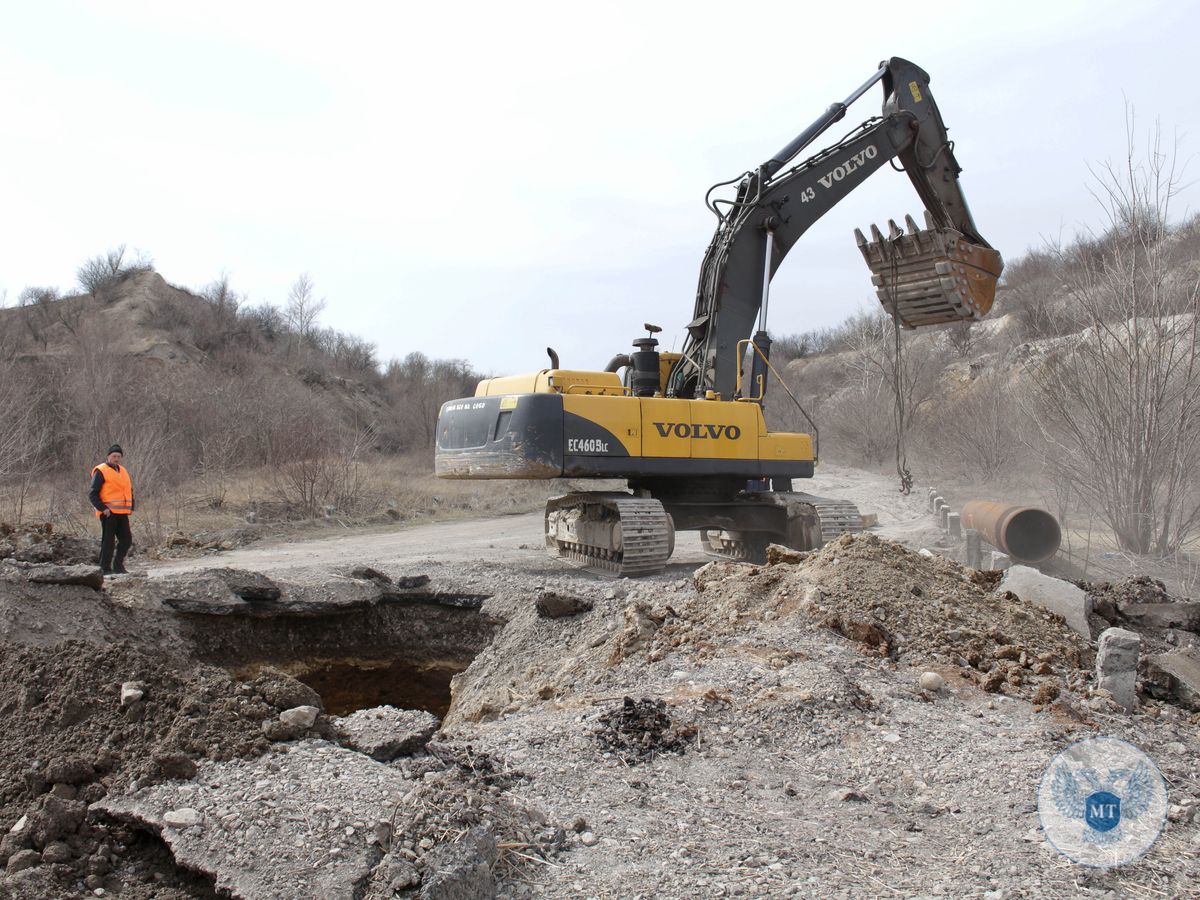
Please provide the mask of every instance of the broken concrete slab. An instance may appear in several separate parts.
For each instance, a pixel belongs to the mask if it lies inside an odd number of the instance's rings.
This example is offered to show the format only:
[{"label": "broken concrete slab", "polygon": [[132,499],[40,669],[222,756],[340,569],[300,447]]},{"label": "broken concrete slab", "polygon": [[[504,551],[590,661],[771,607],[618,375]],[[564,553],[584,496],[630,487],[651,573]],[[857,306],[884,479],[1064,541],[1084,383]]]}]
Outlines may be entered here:
[{"label": "broken concrete slab", "polygon": [[346,580],[317,586],[303,585],[287,585],[279,590],[278,596],[270,602],[246,599],[235,592],[234,587],[249,591],[254,590],[249,581],[228,580],[220,574],[207,573],[179,576],[162,580],[153,586],[164,604],[182,613],[201,615],[228,615],[261,618],[317,615],[373,606],[379,603],[383,596],[382,587],[375,582]]},{"label": "broken concrete slab", "polygon": [[99,566],[89,565],[70,565],[35,564],[22,567],[24,576],[28,581],[39,584],[64,585],[78,585],[100,590],[103,586],[103,574]]},{"label": "broken concrete slab", "polygon": [[1158,675],[1166,682],[1169,698],[1190,709],[1200,711],[1200,651],[1192,647],[1175,649],[1165,653],[1155,654],[1148,657],[1147,664],[1151,673]]},{"label": "broken concrete slab", "polygon": [[414,753],[423,748],[437,731],[441,720],[427,711],[398,709],[389,705],[356,711],[349,716],[334,719],[332,723],[342,745],[369,755],[374,759],[385,762]]},{"label": "broken concrete slab", "polygon": [[1137,633],[1116,627],[1106,629],[1099,637],[1096,664],[1097,686],[1111,693],[1115,702],[1127,711],[1133,711],[1137,705],[1136,681],[1141,639]]},{"label": "broken concrete slab", "polygon": [[1092,604],[1088,594],[1072,583],[1046,575],[1031,567],[1020,565],[1014,565],[1007,569],[997,590],[1013,592],[1022,599],[1062,616],[1072,630],[1090,640],[1092,636],[1088,618],[1092,611]]},{"label": "broken concrete slab", "polygon": [[[366,756],[323,741],[311,740],[254,759],[202,763],[194,782],[163,782],[128,795],[109,797],[91,807],[92,815],[105,815],[159,832],[179,865],[212,876],[217,891],[241,898],[288,900],[299,896],[350,899],[359,896],[382,853],[375,839],[375,826],[389,822],[394,805],[409,788],[402,773]],[[184,808],[196,811],[205,827],[168,828],[165,815]]]}]

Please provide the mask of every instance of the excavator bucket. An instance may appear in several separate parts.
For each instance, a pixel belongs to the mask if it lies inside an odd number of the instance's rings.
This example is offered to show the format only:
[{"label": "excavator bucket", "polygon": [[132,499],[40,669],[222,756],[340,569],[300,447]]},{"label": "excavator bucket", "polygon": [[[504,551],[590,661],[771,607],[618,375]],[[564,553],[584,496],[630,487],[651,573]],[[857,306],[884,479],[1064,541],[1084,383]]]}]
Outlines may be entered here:
[{"label": "excavator bucket", "polygon": [[878,298],[886,310],[897,317],[904,327],[911,328],[980,318],[989,311],[994,301],[997,282],[1004,265],[999,253],[992,249],[972,242],[954,229],[937,227],[926,211],[926,229],[919,229],[911,216],[906,216],[907,233],[891,220],[886,238],[875,225],[870,226],[872,238],[869,242],[859,229],[855,230],[857,244],[871,271]]}]

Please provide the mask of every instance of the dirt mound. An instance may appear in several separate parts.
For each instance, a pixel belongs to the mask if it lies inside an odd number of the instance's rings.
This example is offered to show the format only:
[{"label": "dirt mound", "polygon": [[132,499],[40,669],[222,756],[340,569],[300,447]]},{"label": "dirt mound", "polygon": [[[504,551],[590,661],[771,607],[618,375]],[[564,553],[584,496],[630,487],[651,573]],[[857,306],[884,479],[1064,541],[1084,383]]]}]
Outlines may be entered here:
[{"label": "dirt mound", "polygon": [[[845,535],[794,565],[782,564],[763,568],[717,562],[697,572],[696,581],[720,626],[723,618],[735,628],[738,616],[802,617],[860,643],[867,652],[913,664],[943,663],[963,668],[987,690],[1031,693],[1043,700],[1054,697],[1064,676],[1085,662],[1090,649],[1059,617],[1006,592],[991,592],[995,579],[939,556],[925,556],[871,535]],[[1038,694],[1045,678],[1052,679],[1050,686]]]},{"label": "dirt mound", "polygon": [[0,862],[7,862],[20,852],[35,851],[32,863],[54,864],[60,876],[73,879],[107,871],[108,863],[95,858],[105,843],[111,848],[114,838],[109,828],[86,822],[86,806],[114,791],[169,778],[191,778],[196,772],[195,760],[257,755],[269,747],[263,723],[273,724],[279,711],[296,692],[288,690],[289,677],[268,672],[251,684],[241,684],[219,669],[198,666],[185,674],[170,668],[162,658],[125,643],[102,648],[72,640],[53,647],[8,647],[0,661],[0,711],[6,726],[0,738],[0,829],[7,833],[0,845]]},{"label": "dirt mound", "polygon": [[11,558],[22,562],[39,563],[55,563],[63,565],[96,564],[98,559],[98,541],[69,536],[55,531],[50,523],[15,526],[0,522],[0,559]]}]

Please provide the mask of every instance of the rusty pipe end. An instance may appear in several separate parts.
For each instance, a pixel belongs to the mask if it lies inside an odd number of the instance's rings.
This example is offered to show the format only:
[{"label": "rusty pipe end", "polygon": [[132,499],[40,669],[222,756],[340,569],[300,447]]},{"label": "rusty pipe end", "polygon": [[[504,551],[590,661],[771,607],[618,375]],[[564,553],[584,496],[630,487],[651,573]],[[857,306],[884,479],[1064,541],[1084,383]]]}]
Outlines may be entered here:
[{"label": "rusty pipe end", "polygon": [[969,502],[962,507],[961,523],[964,528],[975,528],[987,542],[1021,562],[1040,563],[1056,555],[1061,543],[1061,528],[1053,515],[1041,509],[997,502],[976,500]]}]

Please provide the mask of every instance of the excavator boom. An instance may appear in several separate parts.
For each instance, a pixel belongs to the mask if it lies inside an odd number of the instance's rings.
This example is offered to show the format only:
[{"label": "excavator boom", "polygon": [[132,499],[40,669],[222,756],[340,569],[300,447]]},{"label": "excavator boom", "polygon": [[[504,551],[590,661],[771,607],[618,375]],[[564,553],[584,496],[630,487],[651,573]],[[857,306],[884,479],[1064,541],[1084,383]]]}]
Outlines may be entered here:
[{"label": "excavator boom", "polygon": [[[724,397],[734,397],[742,362],[738,347],[757,330],[765,335],[763,315],[770,280],[793,245],[814,223],[887,162],[898,159],[926,207],[928,228],[907,236],[893,223],[886,238],[875,228],[870,243],[859,234],[859,242],[885,307],[908,328],[977,317],[990,309],[1002,263],[999,256],[978,233],[957,179],[960,170],[923,69],[900,58],[891,58],[844,102],[835,104],[780,152],[740,179],[735,200],[709,202],[719,221],[701,268],[694,314],[681,358],[670,378],[669,393],[682,397],[702,397],[710,390]],[[844,116],[848,106],[878,81],[884,89],[883,114],[862,124],[842,140],[790,168],[785,168],[793,157]]]}]

